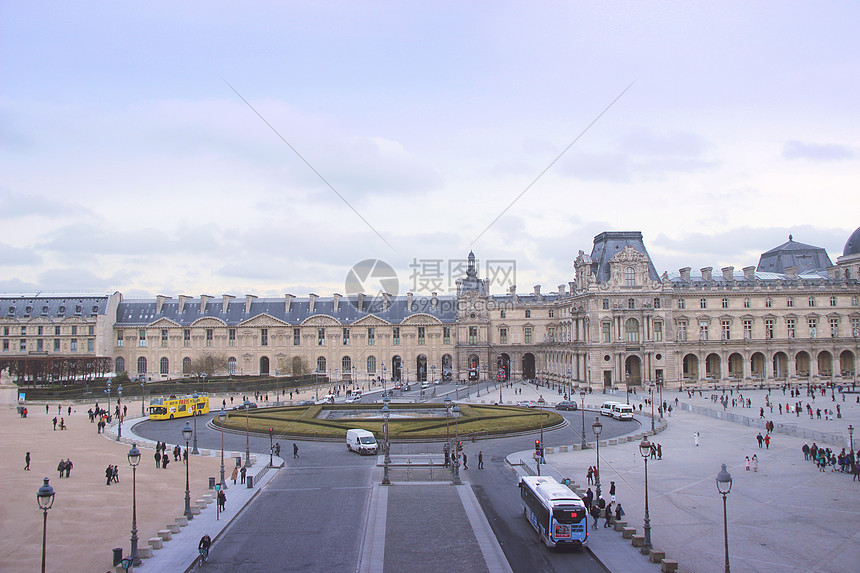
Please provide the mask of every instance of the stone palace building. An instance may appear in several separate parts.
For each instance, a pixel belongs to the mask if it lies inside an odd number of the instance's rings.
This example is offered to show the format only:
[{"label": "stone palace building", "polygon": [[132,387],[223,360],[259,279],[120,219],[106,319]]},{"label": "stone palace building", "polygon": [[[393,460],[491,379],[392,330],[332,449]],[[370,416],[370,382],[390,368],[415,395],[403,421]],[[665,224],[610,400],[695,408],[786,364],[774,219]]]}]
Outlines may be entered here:
[{"label": "stone palace building", "polygon": [[762,254],[757,267],[684,269],[658,274],[639,232],[606,232],[596,235],[590,255],[580,250],[574,262],[575,279],[551,292],[518,293],[515,285],[499,295],[490,293],[490,280],[479,278],[474,254],[470,253],[465,276],[457,281],[457,295],[429,296],[371,294],[270,298],[200,295],[131,300],[119,294],[90,296],[0,296],[0,369],[5,377],[39,377],[47,364],[61,360],[75,372],[78,362],[104,364],[105,373],[126,371],[131,376],[160,381],[189,375],[191,362],[203,356],[218,356],[221,370],[213,375],[285,375],[314,372],[342,381],[455,379],[474,383],[493,378],[539,378],[571,386],[626,387],[663,383],[668,387],[767,381],[854,383],[860,342],[860,228],[851,235],[835,265],[822,248],[789,241]]}]

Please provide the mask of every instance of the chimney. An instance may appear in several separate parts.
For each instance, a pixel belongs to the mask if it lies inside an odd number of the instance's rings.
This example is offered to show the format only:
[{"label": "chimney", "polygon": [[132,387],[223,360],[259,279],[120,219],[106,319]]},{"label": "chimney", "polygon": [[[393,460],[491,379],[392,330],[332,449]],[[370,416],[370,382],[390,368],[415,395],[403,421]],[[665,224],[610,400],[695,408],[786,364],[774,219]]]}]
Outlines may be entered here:
[{"label": "chimney", "polygon": [[413,308],[413,293],[408,291],[407,296],[407,308],[409,312],[411,312]]},{"label": "chimney", "polygon": [[484,287],[484,292],[487,294],[491,293],[490,292],[490,280],[491,279],[487,278],[482,280],[483,285]]},{"label": "chimney", "polygon": [[726,281],[734,281],[734,266],[728,266],[721,269],[723,277]]},{"label": "chimney", "polygon": [[229,307],[229,304],[231,300],[235,298],[234,296],[226,294],[225,293],[222,297],[222,313],[226,314]]},{"label": "chimney", "polygon": [[360,312],[364,312],[364,308],[365,294],[363,293],[358,293],[357,297],[357,301],[358,309]]},{"label": "chimney", "polygon": [[559,295],[560,298],[564,296],[565,294],[566,285],[562,284],[561,283],[558,287],[558,291]]},{"label": "chimney", "polygon": [[342,296],[343,295],[337,294],[339,293],[334,293],[333,296],[333,310],[334,312],[338,312],[339,306],[339,302]]},{"label": "chimney", "polygon": [[509,288],[509,292],[513,302],[517,302],[518,301],[517,292],[517,288],[515,284],[512,284]]},{"label": "chimney", "polygon": [[685,267],[680,269],[679,270],[680,276],[682,280],[686,282],[690,282],[691,272],[691,268],[689,267]]},{"label": "chimney", "polygon": [[178,308],[178,312],[180,313],[184,312],[185,304],[186,302],[192,298],[193,297],[191,297],[187,295],[178,295],[179,304]]},{"label": "chimney", "polygon": [[798,267],[796,266],[785,267],[785,274],[788,278],[793,279],[797,279],[798,277]]},{"label": "chimney", "polygon": [[568,284],[569,288],[569,291],[572,297],[575,291],[575,283],[574,281],[570,281]]},{"label": "chimney", "polygon": [[157,299],[156,314],[161,314],[163,305],[165,301],[166,300],[170,298],[164,295],[157,295]]},{"label": "chimney", "polygon": [[712,272],[713,268],[711,267],[705,267],[701,269],[701,273],[703,280],[707,281],[711,281],[712,279]]},{"label": "chimney", "polygon": [[437,310],[438,302],[437,296],[437,292],[432,292],[431,305],[431,309],[433,310]]},{"label": "chimney", "polygon": [[309,293],[309,313],[314,313],[315,311],[315,302],[318,297],[319,296],[313,293]]},{"label": "chimney", "polygon": [[539,297],[541,296],[541,285],[537,284],[539,285],[534,285],[534,294]]},{"label": "chimney", "polygon": [[754,280],[755,276],[756,267],[752,266],[749,266],[742,269],[746,280]]},{"label": "chimney", "polygon": [[251,309],[251,305],[254,300],[257,299],[257,296],[249,294],[245,294],[245,314],[249,314]]},{"label": "chimney", "polygon": [[209,300],[210,300],[214,297],[207,295],[201,294],[200,299],[200,314],[202,315],[204,314]]}]

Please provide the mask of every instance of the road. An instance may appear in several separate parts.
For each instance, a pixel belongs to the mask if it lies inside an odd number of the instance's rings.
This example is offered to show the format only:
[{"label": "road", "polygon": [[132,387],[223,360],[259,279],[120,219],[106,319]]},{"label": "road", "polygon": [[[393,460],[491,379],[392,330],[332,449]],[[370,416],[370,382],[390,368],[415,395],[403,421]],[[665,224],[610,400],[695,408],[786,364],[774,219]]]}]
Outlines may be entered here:
[{"label": "road", "polygon": [[[299,442],[299,459],[287,459],[287,467],[264,488],[220,538],[207,567],[215,571],[307,570],[311,569],[353,573],[357,565],[376,461],[376,457],[361,457],[351,453],[339,442]],[[465,443],[464,448],[472,464],[460,473],[471,486],[514,572],[559,571],[605,572],[604,568],[586,551],[550,551],[538,541],[536,533],[522,516],[517,474],[504,460],[510,452],[533,449],[535,434]],[[176,443],[187,420],[137,423],[135,432],[150,439]],[[580,443],[581,412],[563,412],[569,424],[563,428],[543,432],[546,447]],[[220,449],[221,434],[204,424],[213,414],[198,418],[198,443],[201,448]],[[405,454],[441,450],[441,443],[392,444],[392,454]],[[631,432],[629,423],[603,418],[603,439]],[[224,434],[225,450],[245,450],[245,435]],[[389,500],[388,514],[409,512],[409,498],[398,496]],[[268,436],[249,438],[251,451],[266,452],[269,446]],[[439,402],[453,386],[439,385],[434,400]],[[483,451],[485,469],[477,470],[477,451]],[[404,397],[418,398],[421,389],[414,385]],[[282,443],[284,457],[288,457],[291,443]],[[436,548],[426,547],[429,564]],[[590,432],[591,412],[586,414],[586,431]],[[378,392],[363,398],[366,403],[380,396]],[[232,460],[227,460],[228,475],[232,468]]]}]

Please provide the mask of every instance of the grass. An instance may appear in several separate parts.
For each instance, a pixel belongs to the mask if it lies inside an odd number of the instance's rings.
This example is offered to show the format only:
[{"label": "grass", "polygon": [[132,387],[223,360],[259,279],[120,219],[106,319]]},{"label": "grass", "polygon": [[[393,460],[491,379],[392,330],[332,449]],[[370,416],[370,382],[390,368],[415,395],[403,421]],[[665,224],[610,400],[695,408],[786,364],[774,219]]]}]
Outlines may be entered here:
[{"label": "grass", "polygon": [[[348,429],[359,428],[368,430],[381,437],[383,433],[383,423],[379,404],[351,404],[347,405],[315,405],[307,407],[289,407],[269,408],[252,411],[246,416],[244,412],[231,412],[224,424],[225,428],[243,431],[248,427],[249,431],[267,435],[270,427],[278,437],[286,435],[331,438],[344,438]],[[454,435],[455,431],[462,435],[479,434],[498,435],[541,428],[541,417],[544,429],[563,423],[563,418],[554,411],[507,406],[459,404],[460,414],[455,422],[453,416],[447,420],[449,435]],[[445,438],[446,432],[446,418],[442,416],[437,418],[390,418],[389,423],[389,434],[392,439],[416,440]],[[380,416],[370,419],[320,419],[316,417],[324,410],[368,410],[377,412]],[[429,409],[437,408],[444,412],[444,404],[390,404],[390,410]],[[214,423],[219,424],[216,416]]]}]

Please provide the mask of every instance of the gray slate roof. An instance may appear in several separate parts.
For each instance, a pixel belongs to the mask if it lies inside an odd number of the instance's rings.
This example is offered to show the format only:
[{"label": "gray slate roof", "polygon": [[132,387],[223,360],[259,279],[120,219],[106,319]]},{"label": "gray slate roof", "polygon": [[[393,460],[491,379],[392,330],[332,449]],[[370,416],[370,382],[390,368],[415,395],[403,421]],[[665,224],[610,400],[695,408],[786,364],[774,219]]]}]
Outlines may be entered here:
[{"label": "gray slate roof", "polygon": [[38,317],[60,319],[74,316],[85,317],[101,315],[106,313],[108,301],[108,295],[73,295],[41,296],[35,294],[31,295],[10,296],[0,297],[0,316],[22,320]]},{"label": "gray slate roof", "polygon": [[592,273],[596,275],[597,283],[609,282],[610,276],[610,270],[609,261],[617,254],[627,246],[631,246],[636,250],[649,258],[648,269],[649,279],[653,281],[659,281],[659,276],[644,245],[642,233],[637,232],[606,231],[595,236],[593,249],[591,254],[592,264]]},{"label": "gray slate roof", "polygon": [[832,263],[824,248],[805,244],[793,241],[793,237],[789,234],[789,241],[762,254],[756,270],[777,273],[784,273],[786,268],[796,266],[799,273],[808,271],[823,270],[830,267]]}]

